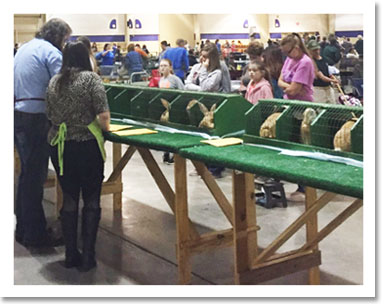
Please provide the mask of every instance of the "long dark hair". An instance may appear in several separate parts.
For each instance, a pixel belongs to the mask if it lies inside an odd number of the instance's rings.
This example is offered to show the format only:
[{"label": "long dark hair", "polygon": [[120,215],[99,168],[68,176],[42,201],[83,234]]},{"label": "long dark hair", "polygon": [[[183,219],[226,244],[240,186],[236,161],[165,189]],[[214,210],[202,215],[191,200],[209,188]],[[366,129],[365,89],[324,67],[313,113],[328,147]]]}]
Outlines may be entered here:
[{"label": "long dark hair", "polygon": [[68,85],[72,75],[75,73],[82,71],[92,71],[89,54],[87,47],[85,46],[83,42],[78,41],[76,42],[70,42],[65,45],[63,52],[63,59],[62,66],[60,72],[58,82],[57,80],[58,91],[60,91],[67,85]]},{"label": "long dark hair", "polygon": [[280,48],[280,47],[272,45],[272,46],[266,49],[263,54],[264,62],[265,65],[270,74],[271,78],[278,80],[279,77],[283,66],[283,59],[282,52]]},{"label": "long dark hair", "polygon": [[207,72],[211,72],[217,69],[221,69],[219,55],[218,50],[215,44],[214,44],[210,42],[206,44],[205,45],[202,50],[208,52],[209,65],[207,70],[209,71]]},{"label": "long dark hair", "polygon": [[92,54],[91,45],[90,39],[86,36],[79,36],[77,39],[77,41],[79,41],[83,43],[87,48],[89,52],[89,54]]},{"label": "long dark hair", "polygon": [[43,39],[49,42],[53,45],[60,50],[61,50],[64,44],[64,38],[72,33],[72,30],[68,24],[62,20],[57,18],[52,18],[54,19],[51,19],[41,27],[39,31],[36,33],[35,37],[38,38]]}]

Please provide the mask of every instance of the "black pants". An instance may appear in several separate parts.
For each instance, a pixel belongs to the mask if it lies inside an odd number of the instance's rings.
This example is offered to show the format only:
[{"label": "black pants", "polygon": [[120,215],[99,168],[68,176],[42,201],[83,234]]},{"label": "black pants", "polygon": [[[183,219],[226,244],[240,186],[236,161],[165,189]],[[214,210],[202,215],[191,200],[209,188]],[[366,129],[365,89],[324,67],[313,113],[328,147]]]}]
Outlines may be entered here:
[{"label": "black pants", "polygon": [[47,235],[46,228],[46,220],[42,204],[44,188],[43,187],[47,177],[49,154],[49,146],[47,142],[47,135],[49,128],[49,122],[45,114],[37,113],[38,114],[14,111],[14,137],[16,148],[20,158],[21,164],[21,173],[19,177],[17,194],[15,208],[17,221],[16,230],[16,236],[24,242],[33,243],[38,243],[44,240]]},{"label": "black pants", "polygon": [[57,173],[58,177],[63,193],[63,204],[62,211],[69,212],[78,212],[79,198],[81,190],[84,203],[84,209],[100,209],[100,196],[103,179],[104,163],[96,140],[82,141],[84,142],[68,141],[65,142],[63,161],[63,176],[59,176],[60,170],[58,161],[57,146],[51,147],[51,159]]}]

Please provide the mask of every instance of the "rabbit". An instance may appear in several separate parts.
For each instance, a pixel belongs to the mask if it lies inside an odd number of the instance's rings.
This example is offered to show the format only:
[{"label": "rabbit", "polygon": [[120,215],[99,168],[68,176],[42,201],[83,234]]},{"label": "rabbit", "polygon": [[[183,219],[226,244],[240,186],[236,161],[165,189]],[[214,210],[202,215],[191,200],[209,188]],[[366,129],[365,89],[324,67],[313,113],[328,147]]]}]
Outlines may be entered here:
[{"label": "rabbit", "polygon": [[349,152],[351,151],[351,132],[350,134],[352,128],[356,122],[356,119],[351,119],[345,123],[335,135],[334,140],[334,148],[336,151],[340,151]]},{"label": "rabbit", "polygon": [[213,104],[210,110],[210,112],[203,103],[199,102],[198,104],[201,111],[204,115],[204,116],[200,123],[199,122],[199,127],[205,127],[209,129],[213,129],[214,127],[214,112],[216,108],[216,104]]},{"label": "rabbit", "polygon": [[167,109],[161,114],[160,121],[164,122],[168,122],[169,121],[169,117],[170,103],[166,100],[162,98],[161,97],[161,101],[162,105]]},{"label": "rabbit", "polygon": [[275,138],[276,136],[276,121],[279,117],[281,114],[281,112],[277,112],[272,114],[264,121],[260,128],[260,135],[261,137],[270,138]]},{"label": "rabbit", "polygon": [[191,114],[192,116],[190,109],[191,111],[191,109],[194,105],[198,103],[199,102],[195,99],[192,99],[188,104],[186,108],[187,113],[190,121],[190,124],[192,124],[192,119]]},{"label": "rabbit", "polygon": [[313,121],[317,116],[317,115],[316,111],[312,108],[307,108],[303,113],[303,118],[300,129],[301,141],[303,144],[310,145],[311,143],[310,126]]}]

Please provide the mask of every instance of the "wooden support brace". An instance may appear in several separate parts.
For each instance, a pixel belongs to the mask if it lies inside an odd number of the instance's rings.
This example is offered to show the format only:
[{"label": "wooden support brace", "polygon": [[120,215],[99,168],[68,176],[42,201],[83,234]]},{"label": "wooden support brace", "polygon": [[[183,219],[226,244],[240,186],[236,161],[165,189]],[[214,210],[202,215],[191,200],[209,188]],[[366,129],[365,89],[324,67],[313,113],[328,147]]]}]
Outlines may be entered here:
[{"label": "wooden support brace", "polygon": [[123,189],[123,184],[118,182],[104,182],[102,185],[101,195],[110,194],[122,193]]},{"label": "wooden support brace", "polygon": [[252,270],[243,272],[239,274],[239,284],[256,284],[276,278],[307,269],[317,266],[321,264],[321,255],[319,251],[315,250],[316,251],[311,251],[303,252],[279,258],[255,265]]},{"label": "wooden support brace", "polygon": [[[136,147],[146,165],[153,178],[165,199],[174,214],[176,214],[175,203],[176,198],[175,194],[167,180],[153,157],[151,153],[148,149],[144,148]],[[190,225],[189,234],[191,239],[198,239],[199,235],[191,221],[188,218],[189,227]],[[178,170],[174,166],[174,171]]]},{"label": "wooden support brace", "polygon": [[124,154],[120,159],[116,165],[114,165],[114,167],[113,171],[107,180],[107,182],[112,182],[117,180],[121,175],[121,173],[124,168],[135,152],[136,150],[137,149],[133,146],[129,146],[125,153]]},{"label": "wooden support brace", "polygon": [[327,225],[313,238],[307,241],[307,243],[299,250],[307,250],[311,248],[317,244],[327,236],[333,231],[360,208],[363,206],[363,202],[361,199],[357,199],[348,207],[333,220]]},{"label": "wooden support brace", "polygon": [[289,239],[293,235],[308,221],[309,217],[311,217],[321,209],[334,198],[336,194],[328,192],[326,192],[305,212],[292,224],[282,233],[266,248],[257,256],[255,263],[257,264],[261,263],[267,259]]},{"label": "wooden support brace", "polygon": [[219,206],[230,223],[233,225],[233,209],[230,203],[226,197],[217,184],[215,180],[212,175],[207,168],[204,163],[191,160],[198,173],[202,178],[206,185],[217,202]]}]

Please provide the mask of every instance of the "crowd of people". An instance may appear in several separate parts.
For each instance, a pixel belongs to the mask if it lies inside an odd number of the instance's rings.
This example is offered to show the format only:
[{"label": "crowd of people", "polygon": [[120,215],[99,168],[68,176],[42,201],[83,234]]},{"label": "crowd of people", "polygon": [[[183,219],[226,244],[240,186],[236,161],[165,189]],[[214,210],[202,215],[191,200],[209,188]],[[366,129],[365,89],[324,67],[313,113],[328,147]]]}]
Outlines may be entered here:
[{"label": "crowd of people", "polygon": [[[64,266],[68,268],[77,267],[81,271],[88,271],[96,266],[95,253],[95,243],[101,211],[100,196],[103,178],[105,154],[102,131],[109,131],[110,115],[105,89],[99,75],[104,66],[110,66],[122,58],[121,48],[115,44],[106,43],[100,53],[95,42],[91,43],[86,36],[78,37],[77,41],[67,42],[72,32],[69,25],[61,19],[51,19],[40,29],[35,38],[19,47],[15,44],[14,73],[14,133],[15,145],[21,161],[21,172],[18,183],[15,212],[17,221],[15,235],[16,241],[26,246],[55,246],[64,243],[66,249]],[[318,37],[301,36],[295,32],[278,41],[269,40],[266,47],[256,39],[252,40],[246,49],[250,61],[243,69],[240,92],[252,104],[257,104],[259,99],[278,98],[335,103],[331,84],[340,82],[330,72],[329,66],[337,67],[342,57],[363,57],[363,40],[360,36],[354,46],[347,37],[340,44],[334,35],[322,40]],[[235,41],[221,44],[218,39],[213,43],[208,40],[190,48],[185,39],[177,39],[175,48],[164,40],[160,44],[162,50],[159,55],[159,88],[228,93],[232,92],[229,61],[225,60],[235,51]],[[42,204],[43,188],[47,175],[49,156],[52,160],[63,194],[63,206],[60,212],[63,239],[55,237],[48,229]],[[129,43],[123,63],[128,75],[143,70],[149,52],[146,47]],[[84,203],[82,214],[82,249],[80,253],[77,241],[79,199],[81,192]],[[291,200],[303,200],[304,190],[300,184],[297,191],[292,195]],[[224,168],[206,165],[215,177],[220,177]],[[164,155],[165,162],[172,162],[172,156]]]}]

